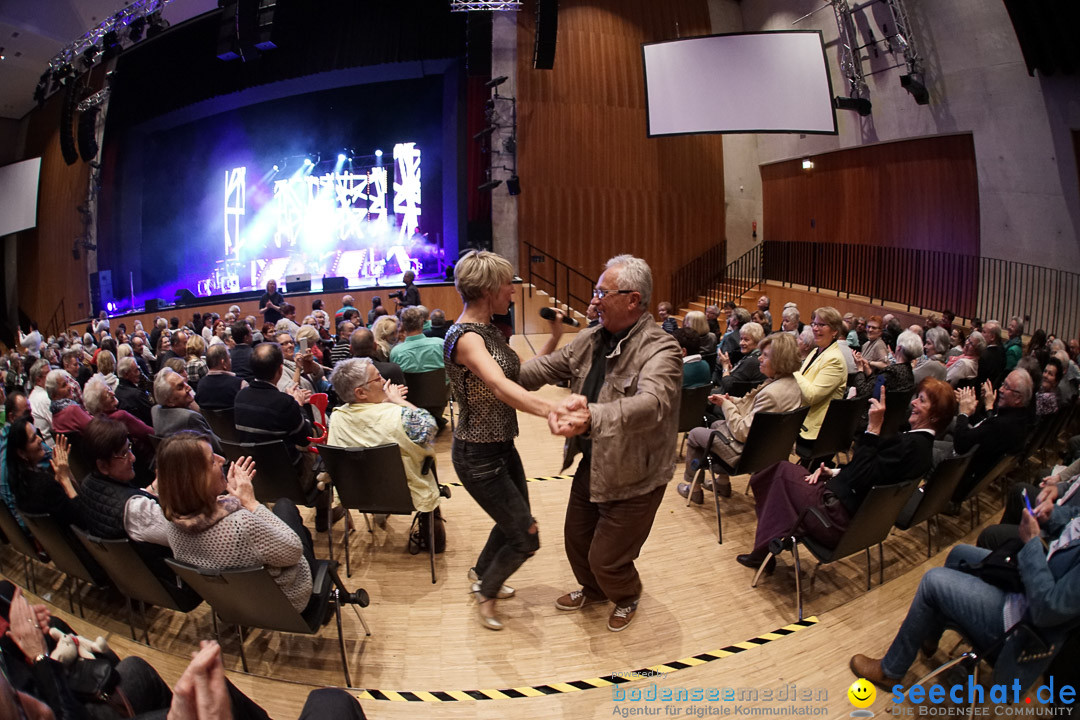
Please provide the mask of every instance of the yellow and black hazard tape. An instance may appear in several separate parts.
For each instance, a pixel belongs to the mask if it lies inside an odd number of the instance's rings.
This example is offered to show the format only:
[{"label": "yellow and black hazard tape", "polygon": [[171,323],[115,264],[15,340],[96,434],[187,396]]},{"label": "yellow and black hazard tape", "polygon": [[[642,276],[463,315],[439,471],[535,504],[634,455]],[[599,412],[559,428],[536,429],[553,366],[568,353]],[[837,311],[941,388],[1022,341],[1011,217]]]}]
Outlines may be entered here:
[{"label": "yellow and black hazard tape", "polygon": [[815,615],[740,643],[670,662],[632,671],[568,682],[500,689],[436,691],[394,691],[365,689],[356,693],[360,700],[381,700],[397,702],[424,702],[431,703],[494,700],[544,696],[569,693],[601,688],[667,674],[719,660],[763,645],[817,624],[819,620]]},{"label": "yellow and black hazard tape", "polygon": [[[552,476],[540,476],[526,479],[529,482],[541,482],[561,480],[569,480],[574,477],[571,475],[554,475]],[[443,483],[441,484],[461,487],[462,483],[459,481],[453,481],[451,482]]]}]

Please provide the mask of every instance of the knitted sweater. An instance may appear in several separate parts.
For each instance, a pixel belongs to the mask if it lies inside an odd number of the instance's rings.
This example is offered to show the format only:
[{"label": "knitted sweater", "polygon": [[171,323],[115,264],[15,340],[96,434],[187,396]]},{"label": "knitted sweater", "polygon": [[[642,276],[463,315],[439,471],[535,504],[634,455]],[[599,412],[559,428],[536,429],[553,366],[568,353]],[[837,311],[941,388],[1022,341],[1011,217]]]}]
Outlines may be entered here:
[{"label": "knitted sweater", "polygon": [[204,516],[179,518],[168,525],[168,538],[174,557],[178,560],[208,569],[235,569],[264,565],[297,611],[303,611],[310,599],[312,588],[312,579],[309,566],[303,556],[301,541],[294,531],[265,506],[260,505],[254,512],[241,508],[208,525]]}]

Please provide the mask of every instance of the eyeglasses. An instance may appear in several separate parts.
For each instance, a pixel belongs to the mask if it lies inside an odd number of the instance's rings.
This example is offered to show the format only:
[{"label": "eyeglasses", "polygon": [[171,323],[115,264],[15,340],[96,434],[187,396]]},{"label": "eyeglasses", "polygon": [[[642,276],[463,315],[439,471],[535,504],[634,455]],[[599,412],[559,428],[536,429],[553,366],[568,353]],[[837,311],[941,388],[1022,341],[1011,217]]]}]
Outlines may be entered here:
[{"label": "eyeglasses", "polygon": [[623,289],[617,290],[606,290],[598,288],[594,288],[592,293],[593,297],[597,298],[598,300],[602,300],[609,295],[616,294],[629,294],[638,291],[632,290],[627,290]]},{"label": "eyeglasses", "polygon": [[828,323],[812,322],[809,324],[814,328],[819,328],[828,327]]},{"label": "eyeglasses", "polygon": [[120,452],[113,455],[112,457],[118,459],[127,459],[129,455],[133,454],[132,444],[131,444],[130,440],[126,442],[124,449]]}]

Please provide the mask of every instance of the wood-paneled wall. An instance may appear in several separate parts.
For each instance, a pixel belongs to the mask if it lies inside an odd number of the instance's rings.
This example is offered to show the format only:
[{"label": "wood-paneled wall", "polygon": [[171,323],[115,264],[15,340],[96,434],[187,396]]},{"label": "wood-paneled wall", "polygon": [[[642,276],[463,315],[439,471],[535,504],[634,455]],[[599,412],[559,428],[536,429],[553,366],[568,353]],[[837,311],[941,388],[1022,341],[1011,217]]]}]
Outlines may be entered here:
[{"label": "wood-paneled wall", "polygon": [[912,140],[855,148],[812,157],[814,168],[803,171],[801,159],[761,167],[763,198],[763,236],[767,240],[862,244],[941,251],[976,256],[980,254],[978,189],[973,138],[966,134]]},{"label": "wood-paneled wall", "polygon": [[[654,305],[669,294],[671,272],[724,239],[724,196],[722,138],[715,134],[648,139],[641,44],[709,33],[710,25],[706,0],[673,4],[646,0],[562,0],[559,4],[557,50],[553,70],[532,69],[535,15],[531,2],[518,16],[517,104],[518,108],[518,168],[523,190],[518,199],[520,240],[529,242],[590,277],[597,278],[607,257],[627,252],[646,259],[654,270]],[[522,266],[530,260],[524,247],[520,254]]]},{"label": "wood-paneled wall", "polygon": [[29,318],[37,320],[43,332],[57,308],[63,303],[67,323],[90,314],[86,253],[81,250],[78,261],[72,256],[74,239],[84,234],[82,219],[77,208],[86,202],[90,167],[81,160],[69,167],[62,158],[59,139],[59,121],[63,100],[63,92],[54,95],[42,109],[34,112],[28,128],[24,158],[42,156],[39,190],[37,228],[19,233],[17,254],[19,307]]}]

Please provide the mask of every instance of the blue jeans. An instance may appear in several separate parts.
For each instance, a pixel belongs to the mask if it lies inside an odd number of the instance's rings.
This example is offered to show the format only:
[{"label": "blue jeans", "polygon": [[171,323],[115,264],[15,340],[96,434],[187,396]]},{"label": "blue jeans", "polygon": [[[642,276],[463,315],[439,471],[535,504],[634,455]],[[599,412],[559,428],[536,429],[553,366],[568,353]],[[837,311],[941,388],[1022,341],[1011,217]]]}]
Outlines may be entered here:
[{"label": "blue jeans", "polygon": [[907,615],[882,662],[882,670],[887,677],[901,679],[913,663],[922,642],[926,640],[938,641],[947,626],[956,627],[976,648],[986,648],[1004,633],[1003,614],[1006,592],[969,574],[956,569],[961,562],[977,563],[991,551],[968,545],[957,545],[949,554],[944,567],[931,569],[922,578]]},{"label": "blue jeans", "polygon": [[531,512],[526,479],[521,461],[512,441],[496,443],[477,443],[462,441],[455,438],[452,447],[452,461],[459,480],[477,503],[496,522],[475,565],[476,573],[482,578],[481,593],[486,598],[496,597],[501,586],[525,561],[539,549],[538,532],[528,532],[535,522]]}]

